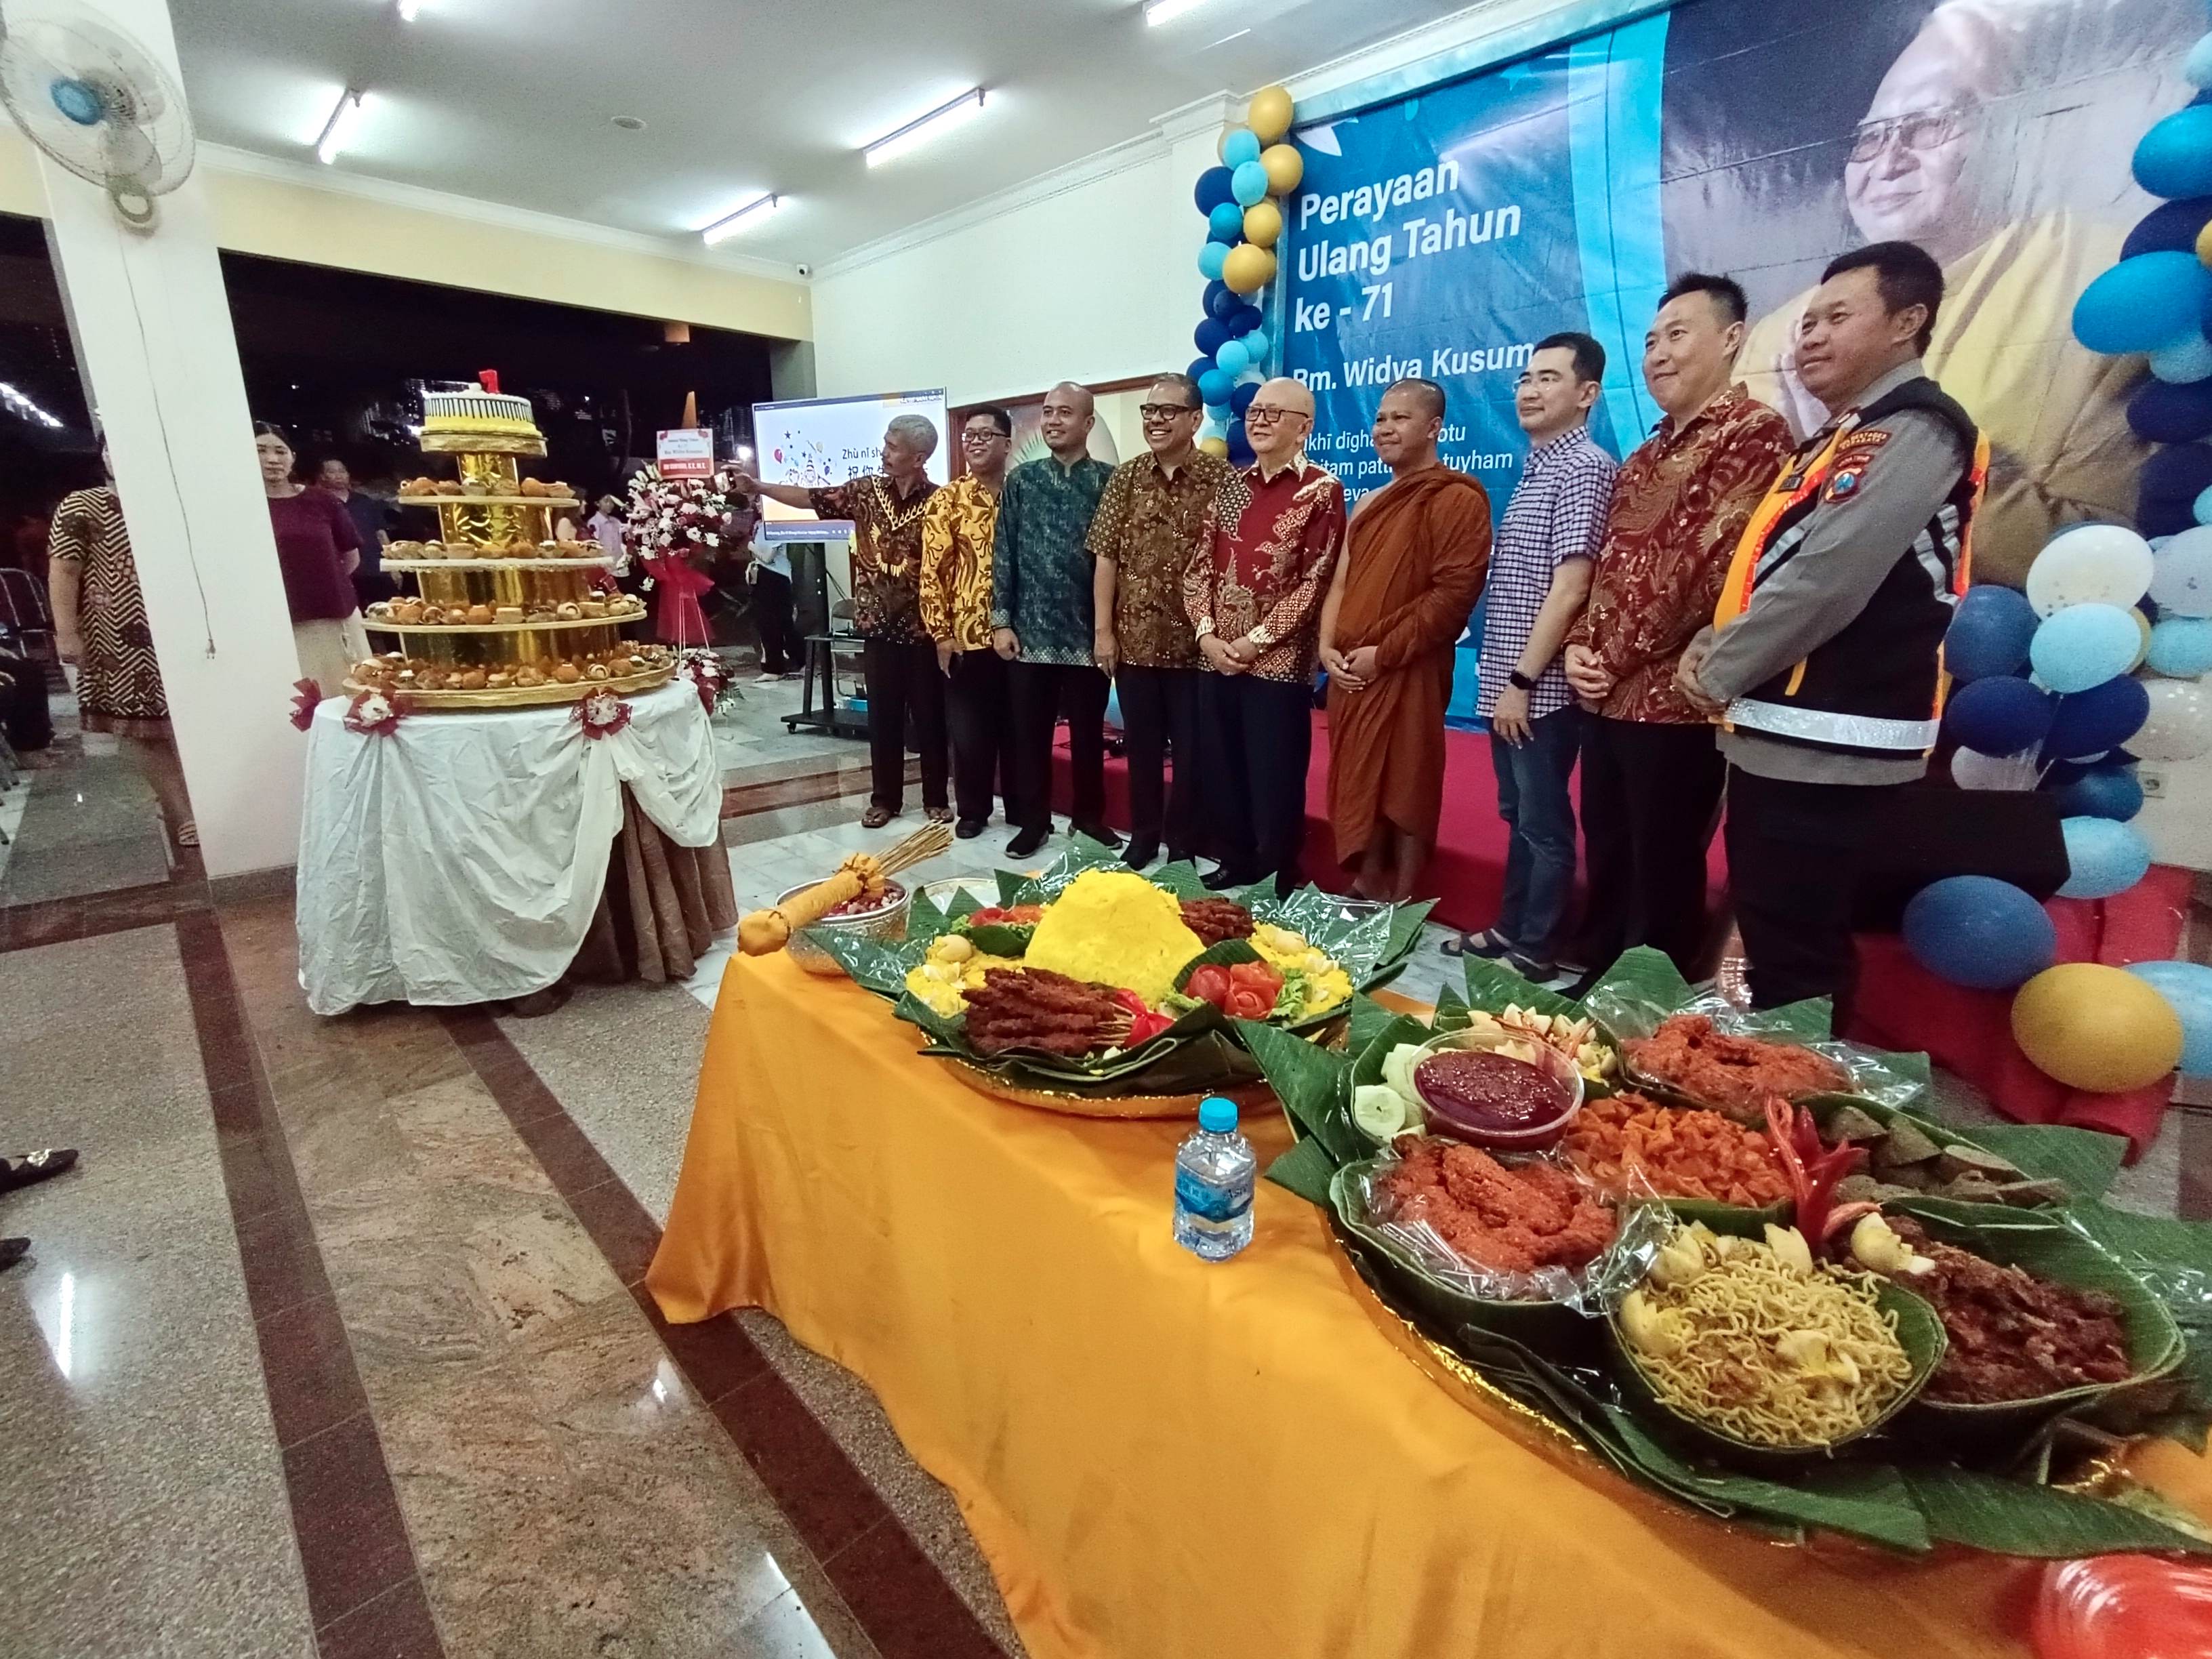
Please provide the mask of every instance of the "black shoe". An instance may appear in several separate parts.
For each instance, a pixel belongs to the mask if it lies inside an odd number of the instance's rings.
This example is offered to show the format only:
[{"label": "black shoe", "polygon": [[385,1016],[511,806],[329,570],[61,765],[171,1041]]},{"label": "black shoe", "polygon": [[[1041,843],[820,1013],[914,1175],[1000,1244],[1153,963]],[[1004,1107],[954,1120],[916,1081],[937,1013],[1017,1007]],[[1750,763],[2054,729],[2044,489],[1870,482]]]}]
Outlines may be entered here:
[{"label": "black shoe", "polygon": [[30,1249],[31,1242],[29,1238],[18,1237],[0,1238],[0,1271],[11,1267],[22,1259]]},{"label": "black shoe", "polygon": [[1007,856],[1018,859],[1031,856],[1042,848],[1051,834],[1051,830],[1048,828],[1022,830],[1007,845],[1006,850]]},{"label": "black shoe", "polygon": [[986,820],[963,818],[957,821],[955,827],[955,836],[960,839],[971,839],[980,836],[986,826]]},{"label": "black shoe", "polygon": [[1142,871],[1158,856],[1159,849],[1157,842],[1136,842],[1133,841],[1124,854],[1123,861],[1131,870]]},{"label": "black shoe", "polygon": [[1117,832],[1103,823],[1081,824],[1071,823],[1069,833],[1073,836],[1087,838],[1099,842],[1110,848],[1117,848],[1122,846],[1122,838]]},{"label": "black shoe", "polygon": [[20,1158],[0,1158],[0,1192],[19,1188],[63,1173],[74,1167],[79,1157],[76,1149],[49,1148],[29,1153]]},{"label": "black shoe", "polygon": [[1203,878],[1202,884],[1209,891],[1220,891],[1238,889],[1251,885],[1254,879],[1232,872],[1225,866]]}]

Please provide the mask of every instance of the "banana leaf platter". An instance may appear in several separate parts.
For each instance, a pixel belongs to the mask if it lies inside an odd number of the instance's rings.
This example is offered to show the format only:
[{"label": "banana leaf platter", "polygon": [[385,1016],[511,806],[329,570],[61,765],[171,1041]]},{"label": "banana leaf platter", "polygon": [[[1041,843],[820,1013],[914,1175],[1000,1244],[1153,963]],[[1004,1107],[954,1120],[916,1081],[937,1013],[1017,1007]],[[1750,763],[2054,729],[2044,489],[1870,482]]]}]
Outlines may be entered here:
[{"label": "banana leaf platter", "polygon": [[[1342,1050],[1322,1049],[1272,1027],[1243,1025],[1238,1033],[1280,1102],[1297,1139],[1268,1168],[1268,1178],[1319,1206],[1379,1321],[1415,1345],[1425,1370],[1470,1409],[1504,1422],[1531,1419],[1577,1450],[1591,1480],[1623,1478],[1717,1521],[1794,1545],[1840,1537],[1910,1558],[1949,1546],[2046,1559],[2132,1550],[2212,1557],[2212,1530],[2128,1473],[2126,1453],[2135,1437],[2160,1434],[2203,1452],[2212,1417],[2212,1226],[2135,1215],[2099,1201],[2118,1163],[2112,1137],[2017,1125],[1942,1130],[1948,1144],[1997,1154],[2031,1176],[2063,1183],[2065,1202],[2032,1208],[1962,1205],[1920,1194],[1909,1202],[1916,1217],[1984,1228],[1988,1254],[2032,1267],[2094,1247],[2099,1285],[2124,1297],[2145,1375],[2101,1396],[2047,1401],[1961,1429],[1948,1413],[1931,1438],[1934,1404],[1907,1391],[1893,1417],[1826,1457],[1778,1459],[1717,1443],[1710,1432],[1660,1407],[1608,1350],[1608,1315],[1473,1307],[1431,1280],[1347,1212],[1339,1172],[1376,1155],[1349,1111],[1352,1087],[1376,1080],[1391,1048],[1468,1022],[1468,1001],[1447,990],[1431,1024],[1356,997]],[[1917,1376],[1941,1356],[1941,1324],[1923,1298],[1911,1297],[1928,1316],[1912,1322]],[[2169,1358],[2155,1355],[2169,1320],[2179,1340]]]},{"label": "banana leaf platter", "polygon": [[[1192,1116],[1206,1092],[1250,1092],[1262,1084],[1261,1073],[1244,1044],[1241,1026],[1207,1006],[1188,1012],[1146,1042],[1098,1058],[1074,1060],[1025,1052],[985,1056],[967,1042],[963,1018],[941,1015],[907,991],[906,978],[933,942],[983,905],[965,888],[941,908],[920,891],[914,897],[904,940],[886,942],[843,937],[827,930],[809,930],[806,936],[836,957],[856,982],[894,1004],[895,1016],[919,1027],[930,1040],[921,1052],[956,1064],[964,1079],[1000,1097],[1087,1116]],[[1311,886],[1279,898],[1267,883],[1238,893],[1209,894],[1195,866],[1185,861],[1146,872],[1146,879],[1181,900],[1219,896],[1236,898],[1260,921],[1297,931],[1344,966],[1358,994],[1385,985],[1402,972],[1418,944],[1430,905],[1419,903],[1374,913],[1346,909],[1341,901]],[[996,872],[1000,906],[1048,902],[1085,870],[1125,868],[1116,850],[1084,838],[1053,865],[1036,874]],[[1350,1005],[1340,1005],[1291,1023],[1268,1027],[1307,1047],[1337,1037],[1346,1022]],[[1258,952],[1246,941],[1227,939],[1202,952],[1178,974],[1179,988],[1200,965],[1259,960]],[[990,923],[963,929],[981,950],[1028,944],[1024,928]]]}]

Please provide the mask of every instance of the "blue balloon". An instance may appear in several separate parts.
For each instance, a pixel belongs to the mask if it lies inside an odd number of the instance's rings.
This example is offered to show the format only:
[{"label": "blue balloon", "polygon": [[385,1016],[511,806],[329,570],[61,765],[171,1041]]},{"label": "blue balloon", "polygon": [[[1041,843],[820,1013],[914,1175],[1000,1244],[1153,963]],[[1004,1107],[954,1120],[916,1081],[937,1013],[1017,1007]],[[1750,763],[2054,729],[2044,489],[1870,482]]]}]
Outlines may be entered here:
[{"label": "blue balloon", "polygon": [[1256,135],[1249,127],[1239,127],[1233,130],[1226,136],[1220,150],[1221,159],[1232,170],[1259,160],[1262,147]]},{"label": "blue balloon", "polygon": [[2136,515],[2136,529],[2155,550],[2162,540],[2167,540],[2185,531],[2196,527],[2192,500],[2152,495],[2139,486]]},{"label": "blue balloon", "polygon": [[1901,932],[1908,951],[1924,969],[1949,982],[1975,988],[1996,990],[2014,988],[2052,964],[2057,954],[2057,930],[2042,905],[2025,890],[2011,884],[1981,875],[1962,875],[1939,879],[1914,896],[1904,908]]},{"label": "blue balloon", "polygon": [[2144,793],[2133,768],[2124,763],[2101,763],[2083,770],[2081,775],[2052,792],[2054,803],[2063,817],[2094,816],[2124,823],[2134,817],[2143,805]]},{"label": "blue balloon", "polygon": [[2199,333],[2174,344],[2148,354],[2148,365],[2156,379],[2170,384],[2188,384],[2212,377],[2212,340]]},{"label": "blue balloon", "polygon": [[2212,193],[2212,107],[2192,106],[2172,113],[2154,125],[2138,143],[2132,158],[2132,173],[2137,183],[2152,195],[2173,199]]},{"label": "blue balloon", "polygon": [[2190,83],[2200,88],[2212,88],[2212,33],[2208,33],[2195,43],[2185,60],[2182,70],[2183,77]]},{"label": "blue balloon", "polygon": [[2160,349],[2201,332],[2208,301],[2212,301],[2212,273],[2193,254],[2166,250],[2142,254],[2114,265],[2093,280],[2075,304],[2072,330],[2081,344],[2094,352],[2117,354]]},{"label": "blue balloon", "polygon": [[1232,183],[1234,199],[1249,208],[1267,198],[1269,188],[1269,180],[1264,166],[1255,159],[1238,166],[1234,171]]},{"label": "blue balloon", "polygon": [[2132,228],[2122,245],[2120,257],[2124,259],[2143,252],[2164,251],[2194,252],[2197,236],[2207,222],[2212,222],[2212,197],[2198,197],[2183,200],[2161,203]]},{"label": "blue balloon", "polygon": [[2087,690],[2061,697],[2041,757],[2046,762],[2094,754],[2100,755],[2124,742],[2137,731],[2148,717],[2150,702],[2146,686],[2130,675],[2121,675]]},{"label": "blue balloon", "polygon": [[1188,366],[1186,372],[1192,380],[1198,380],[1212,370],[1212,358],[1209,355],[1194,360]]},{"label": "blue balloon", "polygon": [[1233,384],[1231,377],[1217,368],[1210,368],[1198,377],[1201,398],[1206,404],[1213,404],[1224,403],[1229,398]]},{"label": "blue balloon", "polygon": [[[2212,521],[2212,488],[2209,488],[2197,497],[2191,506],[2192,515],[2200,526]],[[2152,544],[2154,552],[2170,538],[2162,538],[2159,543]]]},{"label": "blue balloon", "polygon": [[1234,465],[1240,466],[1250,465],[1255,456],[1241,418],[1232,423],[1228,434],[1229,458]]},{"label": "blue balloon", "polygon": [[1231,407],[1236,416],[1241,417],[1257,396],[1260,383],[1248,381],[1238,385],[1235,387],[1229,400]]},{"label": "blue balloon", "polygon": [[1243,214],[1238,205],[1232,201],[1224,203],[1214,207],[1208,215],[1209,230],[1212,240],[1226,244],[1233,244],[1242,239],[1243,229]]},{"label": "blue balloon", "polygon": [[1225,343],[1215,355],[1215,367],[1231,378],[1232,391],[1235,378],[1243,373],[1248,363],[1245,347],[1241,341],[1232,339]]},{"label": "blue balloon", "polygon": [[2081,692],[2130,670],[2142,637],[2132,614],[2117,605],[2081,603],[2066,608],[2043,620],[2030,646],[2030,663],[2047,688],[2063,694]]},{"label": "blue balloon", "polygon": [[1198,325],[1194,333],[1194,343],[1203,356],[1209,360],[1231,336],[1227,325],[1208,316]]},{"label": "blue balloon", "polygon": [[[2146,458],[2138,473],[2139,501],[2154,504],[2175,504],[2186,510],[2192,507],[2196,498],[2212,484],[2212,447],[2202,443],[2170,445],[2158,449]],[[2139,527],[2139,532],[2147,537],[2154,532]]]},{"label": "blue balloon", "polygon": [[1215,167],[1202,173],[1196,183],[1194,198],[1199,212],[1210,217],[1213,208],[1235,200],[1232,170],[1226,167]]},{"label": "blue balloon", "polygon": [[1228,325],[1232,334],[1236,332],[1234,316],[1243,302],[1239,296],[1224,284],[1217,283],[1206,290],[1206,309],[1208,314]]},{"label": "blue balloon", "polygon": [[2172,1009],[2183,1027],[2184,1046],[2178,1069],[2185,1076],[2201,1077],[2212,1073],[2212,967],[2177,959],[2131,963],[2124,970],[2152,986]]},{"label": "blue balloon", "polygon": [[2094,899],[2107,897],[2130,889],[2146,875],[2151,862],[2151,850],[2142,834],[2130,824],[2097,815],[2063,818],[2061,825],[2069,866],[2069,879],[2057,890],[2060,896]]},{"label": "blue balloon", "polygon": [[2153,672],[2174,678],[2193,679],[2212,670],[2212,618],[2173,617],[2162,619],[2153,626],[2145,662]]},{"label": "blue balloon", "polygon": [[1242,337],[1249,362],[1256,367],[1263,362],[1271,347],[1271,343],[1264,329],[1253,328]]},{"label": "blue balloon", "polygon": [[1241,335],[1262,326],[1266,317],[1260,307],[1249,301],[1241,301],[1235,315],[1228,319],[1233,333]]},{"label": "blue balloon", "polygon": [[2126,412],[2129,423],[2138,437],[2153,443],[2191,443],[2212,435],[2212,380],[2201,380],[2179,385],[2154,379],[2142,385],[2128,400]]},{"label": "blue balloon", "polygon": [[1990,756],[2008,756],[2039,744],[2048,735],[2055,714],[2055,699],[2027,681],[2005,675],[1976,680],[1959,688],[1948,702],[1944,722],[1951,736],[1960,744]]},{"label": "blue balloon", "polygon": [[1958,605],[1944,639],[1944,665],[1956,680],[1968,681],[2014,674],[2027,661],[2031,641],[2041,620],[2024,594],[2018,590],[1997,585],[1984,584],[1972,586]]},{"label": "blue balloon", "polygon": [[1208,278],[1218,278],[1223,275],[1229,250],[1223,243],[1209,240],[1201,248],[1197,262],[1199,270]]}]

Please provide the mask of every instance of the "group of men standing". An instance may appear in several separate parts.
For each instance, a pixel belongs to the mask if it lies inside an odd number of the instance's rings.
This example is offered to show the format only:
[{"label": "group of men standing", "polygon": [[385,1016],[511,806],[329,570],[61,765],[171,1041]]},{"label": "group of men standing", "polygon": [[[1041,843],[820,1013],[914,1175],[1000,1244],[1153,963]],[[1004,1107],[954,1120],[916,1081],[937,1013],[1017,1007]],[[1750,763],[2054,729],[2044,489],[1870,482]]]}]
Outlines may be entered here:
[{"label": "group of men standing", "polygon": [[[1327,672],[1334,852],[1364,896],[1410,898],[1435,848],[1444,793],[1444,726],[1457,645],[1485,596],[1478,685],[1510,846],[1496,921],[1446,946],[1505,959],[1530,977],[1562,981],[1640,943],[1662,948],[1694,980],[1706,962],[1706,853],[1726,794],[1731,897],[1761,1006],[1850,990],[1852,878],[1899,786],[1921,776],[1938,730],[1942,634],[1967,579],[1969,532],[1987,467],[1975,422],[1920,368],[1944,289],[1940,268],[1915,246],[1893,241],[1834,260],[1807,307],[1796,361],[1832,418],[1804,443],[1733,379],[1747,315],[1743,289],[1725,276],[1684,275],[1664,295],[1646,339],[1642,373],[1663,418],[1620,465],[1589,434],[1606,360],[1588,335],[1555,334],[1534,348],[1516,391],[1530,454],[1495,530],[1482,485],[1440,460],[1446,394],[1433,381],[1401,380],[1382,397],[1371,435],[1393,480],[1348,519],[1337,477],[1305,457],[1314,400],[1296,380],[1266,381],[1243,416],[1255,459],[1239,469],[1198,447],[1200,394],[1185,374],[1155,380],[1140,410],[1147,453],[1116,468],[1091,459],[1091,394],[1062,384],[1042,408],[1045,458],[1008,469],[1012,422],[1000,407],[971,410],[960,434],[967,471],[942,489],[923,476],[937,434],[919,416],[891,422],[881,473],[827,490],[764,487],[780,499],[854,521],[855,620],[866,640],[875,825],[900,811],[908,737],[921,750],[924,809],[973,837],[1002,795],[1019,858],[1048,840],[1055,726],[1069,724],[1075,831],[1119,845],[1104,822],[1103,727],[1110,684],[1118,690],[1129,766],[1132,865],[1210,854],[1215,887],[1298,882],[1316,676]],[[1579,762],[1589,900],[1571,933],[1578,837],[1571,781]]]}]

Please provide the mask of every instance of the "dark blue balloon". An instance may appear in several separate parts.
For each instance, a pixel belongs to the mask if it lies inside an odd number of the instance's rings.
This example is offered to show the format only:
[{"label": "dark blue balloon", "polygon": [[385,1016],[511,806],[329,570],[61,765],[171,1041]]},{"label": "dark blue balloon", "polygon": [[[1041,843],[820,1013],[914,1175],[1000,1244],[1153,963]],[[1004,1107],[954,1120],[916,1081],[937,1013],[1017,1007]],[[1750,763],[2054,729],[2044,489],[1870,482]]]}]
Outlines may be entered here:
[{"label": "dark blue balloon", "polygon": [[2045,762],[2101,754],[2126,741],[2143,723],[2149,713],[2149,695],[2142,682],[2124,674],[2088,690],[2061,697],[2041,752]]},{"label": "dark blue balloon", "polygon": [[1194,382],[1214,369],[1211,355],[1193,360],[1185,371]]},{"label": "dark blue balloon", "polygon": [[1233,464],[1241,467],[1249,465],[1255,459],[1243,423],[1240,418],[1231,424],[1227,435],[1229,458]]},{"label": "dark blue balloon", "polygon": [[2212,197],[2199,197],[2161,203],[2135,226],[2124,242],[2120,256],[2124,259],[2142,252],[2161,251],[2194,252],[2197,236],[2206,222],[2212,222]]},{"label": "dark blue balloon", "polygon": [[1209,361],[1231,337],[1228,325],[1209,316],[1199,324],[1194,334],[1194,342],[1201,356]]},{"label": "dark blue balloon", "polygon": [[2212,379],[2182,384],[2171,384],[2151,378],[2128,399],[2127,421],[2136,434],[2150,443],[2189,444],[2212,435]]},{"label": "dark blue balloon", "polygon": [[1261,308],[1248,301],[1241,306],[1237,315],[1229,320],[1233,334],[1242,335],[1261,326],[1266,319]]},{"label": "dark blue balloon", "polygon": [[1219,296],[1231,294],[1225,283],[1218,278],[1208,282],[1203,293],[1201,301],[1201,311],[1210,316],[1215,314],[1215,306]]},{"label": "dark blue balloon", "polygon": [[1255,382],[1244,382],[1236,386],[1230,400],[1231,409],[1237,416],[1241,417],[1258,394],[1259,384]]},{"label": "dark blue balloon", "polygon": [[1216,167],[1206,170],[1199,176],[1194,191],[1194,199],[1199,212],[1210,216],[1212,208],[1235,201],[1232,170],[1225,167]]},{"label": "dark blue balloon", "polygon": [[2153,497],[2138,491],[2135,527],[2147,540],[2177,535],[2196,526],[2192,499],[2183,497]]},{"label": "dark blue balloon", "polygon": [[2192,505],[2197,496],[2212,484],[2212,447],[2194,443],[2172,445],[2156,451],[2146,459],[2138,476],[2140,495],[2144,501],[2163,503],[2182,500]]},{"label": "dark blue balloon", "polygon": [[1956,689],[1945,710],[1945,725],[1950,735],[1962,745],[1994,757],[2016,754],[2039,743],[2050,731],[2055,711],[2052,696],[2024,679],[2002,675],[1975,680]]},{"label": "dark blue balloon", "polygon": [[1233,335],[1233,319],[1243,304],[1243,301],[1224,285],[1217,298],[1209,288],[1206,308],[1210,316],[1231,327]]},{"label": "dark blue balloon", "polygon": [[2125,823],[2141,811],[2145,793],[2132,766],[2118,763],[2102,763],[2081,770],[2081,774],[2053,792],[2055,803],[2062,817],[2094,816]]},{"label": "dark blue balloon", "polygon": [[2023,890],[2009,883],[1979,875],[1960,875],[1938,880],[1915,895],[1904,909],[1901,930],[1907,950],[1926,970],[1952,983],[1983,989],[2005,989],[2018,986],[2051,965],[2057,954],[2056,928],[2041,904]]},{"label": "dark blue balloon", "polygon": [[2027,660],[2030,645],[2040,620],[2025,595],[2014,588],[1984,583],[1972,588],[1957,606],[1944,640],[1944,664],[1956,679],[1968,681],[2014,674]]}]

